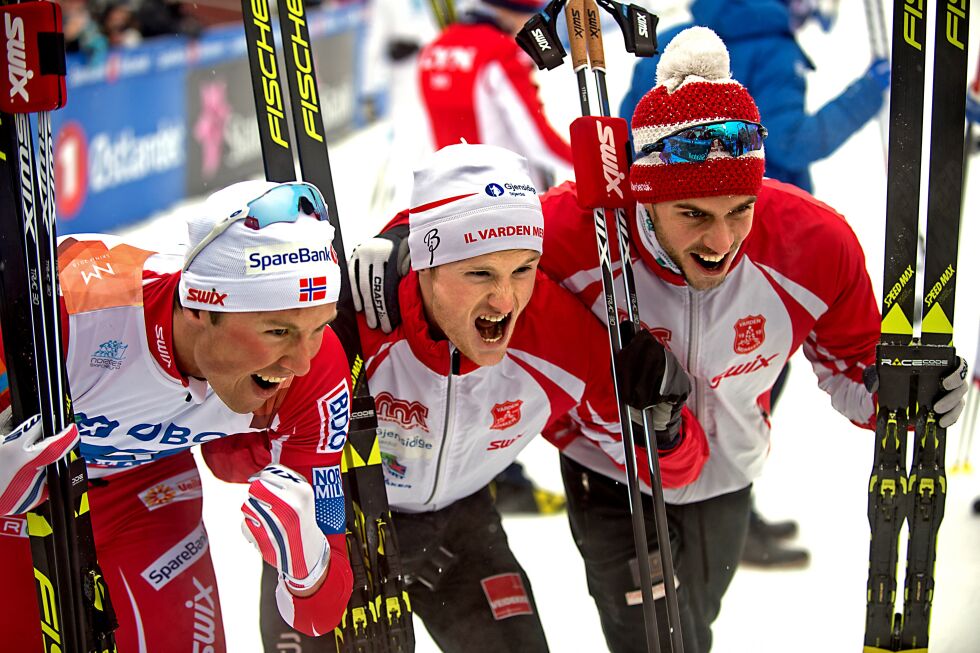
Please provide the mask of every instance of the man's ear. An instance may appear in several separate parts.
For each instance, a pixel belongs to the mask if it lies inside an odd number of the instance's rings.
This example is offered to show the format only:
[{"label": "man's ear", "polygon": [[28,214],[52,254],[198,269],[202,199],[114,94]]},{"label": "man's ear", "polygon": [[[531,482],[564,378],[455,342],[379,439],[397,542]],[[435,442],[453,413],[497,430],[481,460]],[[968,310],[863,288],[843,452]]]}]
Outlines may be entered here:
[{"label": "man's ear", "polygon": [[204,326],[204,322],[208,320],[207,311],[194,308],[189,308],[181,306],[180,309],[182,315],[186,323],[195,327],[196,328],[200,328]]}]

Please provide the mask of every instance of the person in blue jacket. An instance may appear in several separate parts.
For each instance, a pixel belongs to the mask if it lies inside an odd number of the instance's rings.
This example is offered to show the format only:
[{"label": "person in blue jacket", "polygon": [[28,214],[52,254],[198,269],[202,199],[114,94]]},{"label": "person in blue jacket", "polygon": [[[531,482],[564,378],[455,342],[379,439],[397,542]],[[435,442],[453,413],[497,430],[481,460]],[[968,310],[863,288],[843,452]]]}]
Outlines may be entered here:
[{"label": "person in blue jacket", "polygon": [[[658,42],[665,45],[678,33],[693,24],[709,27],[721,37],[729,49],[731,70],[754,97],[769,133],[766,143],[766,176],[795,185],[809,192],[813,191],[809,165],[830,155],[880,111],[890,80],[890,68],[887,60],[874,60],[866,73],[851,84],[837,97],[810,115],[805,110],[806,72],[815,68],[795,39],[794,31],[810,17],[820,18],[826,30],[831,26],[827,16],[816,15],[815,3],[810,0],[694,0],[690,8],[693,22],[680,25],[658,34]],[[629,120],[638,101],[655,83],[658,56],[638,60],[634,70],[631,86],[622,102],[619,114]]]},{"label": "person in blue jacket", "polygon": [[[731,74],[744,85],[755,100],[767,131],[765,176],[795,185],[809,192],[814,192],[809,168],[812,163],[830,155],[881,110],[890,79],[890,68],[887,60],[874,60],[865,74],[853,82],[837,97],[812,114],[806,113],[806,73],[815,68],[796,40],[795,31],[809,19],[818,19],[825,32],[831,28],[834,16],[819,12],[816,0],[694,0],[690,7],[693,23],[684,23],[658,34],[659,44],[669,43],[675,35],[694,24],[709,27],[719,35],[729,49]],[[796,535],[798,527],[794,521],[768,522],[752,509],[742,564],[764,568],[793,568],[809,564],[809,553],[804,549],[785,546],[781,542]],[[660,56],[637,60],[631,84],[618,113],[629,121],[639,100],[656,82],[656,70]],[[771,391],[771,406],[775,405],[788,371],[787,364]]]}]

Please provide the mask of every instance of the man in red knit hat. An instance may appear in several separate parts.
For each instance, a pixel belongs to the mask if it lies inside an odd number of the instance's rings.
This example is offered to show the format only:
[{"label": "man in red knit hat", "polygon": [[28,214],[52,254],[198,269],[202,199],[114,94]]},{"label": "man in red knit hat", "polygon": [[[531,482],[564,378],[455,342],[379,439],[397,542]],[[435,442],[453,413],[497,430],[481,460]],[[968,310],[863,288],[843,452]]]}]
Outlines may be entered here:
[{"label": "man in red knit hat", "polygon": [[[636,207],[630,212],[631,256],[639,301],[641,325],[672,351],[694,381],[687,403],[708,436],[710,455],[699,477],[689,485],[664,491],[676,570],[685,653],[704,653],[711,649],[711,628],[739,562],[748,526],[752,483],[760,474],[769,449],[769,393],[781,369],[800,346],[835,409],[860,427],[874,428],[875,349],[880,333],[880,315],[858,239],[840,214],[794,186],[763,178],[766,132],[753,99],[742,85],[731,79],[727,48],[713,31],[695,26],[678,35],[666,48],[658,67],[658,84],[641,99],[633,115],[632,130],[636,158],[629,174]],[[572,533],[586,564],[587,579],[610,652],[646,652],[625,475],[607,463],[572,418],[546,428],[545,436],[563,450],[561,463]],[[546,236],[540,268],[574,293],[602,320],[606,314],[591,212],[578,207],[575,184],[568,182],[542,196]],[[934,405],[941,425],[948,428],[962,412],[967,364],[962,359],[943,381],[944,393]],[[364,304],[393,304],[394,295],[376,296],[356,285]],[[657,602],[662,650],[670,646],[663,601]],[[648,538],[653,543],[653,510],[646,502]],[[383,279],[366,287],[384,289]]]}]

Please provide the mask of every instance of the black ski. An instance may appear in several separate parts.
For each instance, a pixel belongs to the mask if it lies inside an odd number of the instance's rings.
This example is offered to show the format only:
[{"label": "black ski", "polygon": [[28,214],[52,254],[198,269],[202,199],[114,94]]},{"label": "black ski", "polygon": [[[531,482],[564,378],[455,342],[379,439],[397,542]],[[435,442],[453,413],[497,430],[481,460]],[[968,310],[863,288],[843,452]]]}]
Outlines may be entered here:
[{"label": "black ski", "polygon": [[[295,633],[293,640],[307,644],[304,650],[372,651],[406,653],[415,650],[410,604],[404,586],[397,543],[391,521],[378,446],[375,407],[363,370],[362,348],[355,324],[352,329],[337,332],[349,357],[353,395],[348,441],[343,454],[344,487],[348,498],[348,550],[355,581],[352,597],[342,621],[335,631],[335,646]],[[278,0],[278,9],[290,108],[302,178],[318,187],[324,195],[335,232],[333,244],[340,265],[342,286],[338,309],[355,315],[321,109],[304,0]],[[278,68],[272,21],[267,0],[242,0],[244,24],[266,176],[271,182],[296,180],[295,167],[285,110],[286,98]],[[269,585],[272,569],[263,567],[264,584]]]},{"label": "black ski", "polygon": [[[51,123],[48,111],[37,114],[39,146],[36,158],[29,113],[0,114],[0,206],[5,207],[0,227],[0,307],[14,425],[39,414],[46,438],[60,432],[74,421],[64,361],[60,318]],[[27,515],[44,649],[91,653],[116,650],[112,633],[116,625],[105,584],[97,565],[88,501],[85,464],[77,446],[66,459],[49,466],[46,472],[49,499]],[[64,41],[60,31],[39,33],[37,42],[25,37],[20,46],[41,54],[39,75],[65,75]],[[20,33],[26,32],[24,23],[37,13],[4,20],[8,27],[21,20]],[[34,5],[43,12],[51,11],[60,29],[60,13],[54,5]]]},{"label": "black ski", "polygon": [[[915,295],[915,281],[927,19],[925,1],[912,6],[900,0],[894,4],[891,111],[882,334],[876,362],[880,380],[874,468],[869,487],[869,517],[871,537],[865,652],[926,650],[934,585],[935,546],[945,501],[945,429],[939,426],[932,406],[941,389],[941,379],[955,369],[956,355],[951,343],[963,174],[963,136],[969,3],[943,3],[937,9],[926,229],[924,296],[920,304]],[[903,614],[895,614],[899,534],[906,519],[909,527]],[[909,422],[914,423],[912,473],[906,473],[906,441]],[[921,336],[917,338],[912,325],[918,308],[922,315]]]}]

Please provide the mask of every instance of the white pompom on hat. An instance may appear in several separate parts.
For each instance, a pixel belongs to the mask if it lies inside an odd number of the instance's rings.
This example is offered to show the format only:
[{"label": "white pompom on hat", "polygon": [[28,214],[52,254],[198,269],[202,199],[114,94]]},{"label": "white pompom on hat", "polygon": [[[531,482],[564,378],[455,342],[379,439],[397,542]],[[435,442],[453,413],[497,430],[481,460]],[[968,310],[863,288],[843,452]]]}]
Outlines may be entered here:
[{"label": "white pompom on hat", "polygon": [[[339,296],[341,279],[340,270],[332,244],[334,231],[328,220],[300,214],[293,222],[277,222],[258,228],[247,226],[245,220],[237,220],[201,250],[182,273],[179,285],[179,301],[183,307],[221,312],[273,311],[308,307],[336,302]],[[209,196],[199,211],[188,220],[189,253],[211,233],[215,226],[232,216],[247,211],[249,203],[279,186],[289,185],[262,181],[247,181],[228,186]]]},{"label": "white pompom on hat", "polygon": [[543,240],[543,215],[539,198],[530,176],[526,159],[511,151],[496,146],[463,143],[445,147],[436,152],[415,172],[409,217],[409,245],[412,267],[419,270],[503,250],[525,249],[541,252]]},{"label": "white pompom on hat", "polygon": [[[644,146],[654,144],[665,137],[694,126],[731,120],[760,123],[760,113],[747,89],[731,77],[729,52],[721,38],[707,27],[693,26],[679,33],[666,47],[657,66],[657,85],[643,96],[633,113],[631,125],[635,150],[640,152]],[[734,157],[723,151],[714,152],[703,162],[667,163],[652,155],[637,158],[630,170],[631,187],[635,197],[644,204],[714,196],[757,195],[761,186],[765,165],[764,148]]]}]

